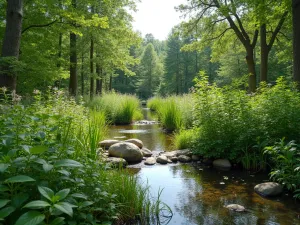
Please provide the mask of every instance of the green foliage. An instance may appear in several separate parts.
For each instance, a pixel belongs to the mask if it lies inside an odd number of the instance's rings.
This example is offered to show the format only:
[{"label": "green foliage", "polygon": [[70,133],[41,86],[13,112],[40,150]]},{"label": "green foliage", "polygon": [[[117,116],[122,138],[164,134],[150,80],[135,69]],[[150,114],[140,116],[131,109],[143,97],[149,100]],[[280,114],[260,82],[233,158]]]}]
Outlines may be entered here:
[{"label": "green foliage", "polygon": [[298,140],[300,135],[299,131],[300,121],[298,116],[300,112],[300,98],[299,94],[293,87],[289,87],[287,83],[283,78],[279,78],[276,85],[273,88],[262,84],[258,92],[254,95],[247,95],[246,91],[241,90],[237,87],[232,86],[228,87],[220,88],[215,85],[208,82],[207,78],[202,76],[197,82],[195,96],[196,102],[194,114],[195,122],[194,124],[195,128],[196,140],[194,146],[194,152],[208,157],[219,158],[225,157],[235,161],[241,161],[246,168],[253,167],[258,170],[257,165],[262,163],[261,168],[263,167],[265,160],[261,152],[262,147],[257,147],[259,143],[269,144],[280,138],[285,137],[290,140]]},{"label": "green foliage", "polygon": [[272,179],[284,185],[287,189],[295,192],[297,194],[293,197],[300,198],[299,192],[300,190],[300,153],[299,146],[293,141],[286,143],[284,139],[279,142],[275,143],[275,145],[266,147],[264,153],[270,155],[272,162],[271,166],[272,170],[270,174]]},{"label": "green foliage", "polygon": [[183,95],[181,96],[171,96],[166,98],[154,97],[148,100],[147,105],[150,109],[157,112],[158,118],[161,123],[166,130],[170,132],[177,130],[181,128],[191,128],[193,120],[192,114],[193,106],[193,99],[191,95]]},{"label": "green foliage", "polygon": [[179,132],[175,133],[173,141],[174,147],[177,149],[185,149],[189,148],[193,145],[195,137],[195,135],[194,130],[190,129],[186,130],[180,130]]},{"label": "green foliage", "polygon": [[[35,91],[35,100],[33,104],[26,107],[18,104],[8,104],[4,103],[0,105],[0,135],[1,139],[0,146],[0,219],[3,224],[86,224],[101,224],[108,221],[124,220],[120,212],[127,215],[126,219],[133,218],[138,214],[143,216],[145,206],[151,204],[147,195],[147,188],[137,183],[137,177],[132,176],[118,172],[107,170],[107,166],[99,158],[99,151],[94,148],[104,134],[101,130],[105,130],[103,114],[98,112],[90,112],[81,104],[76,104],[74,100],[66,98],[61,91],[52,90],[44,97],[39,91]],[[130,189],[130,195],[126,196],[122,194],[125,187]],[[126,214],[127,209],[128,203],[133,208]],[[125,182],[129,185],[124,186]]]},{"label": "green foliage", "polygon": [[113,124],[131,124],[134,120],[138,120],[142,118],[142,112],[141,114],[140,103],[136,96],[130,95],[113,93],[109,93],[102,96],[96,97],[90,102],[87,104],[94,110],[103,112],[106,116],[109,122]]}]

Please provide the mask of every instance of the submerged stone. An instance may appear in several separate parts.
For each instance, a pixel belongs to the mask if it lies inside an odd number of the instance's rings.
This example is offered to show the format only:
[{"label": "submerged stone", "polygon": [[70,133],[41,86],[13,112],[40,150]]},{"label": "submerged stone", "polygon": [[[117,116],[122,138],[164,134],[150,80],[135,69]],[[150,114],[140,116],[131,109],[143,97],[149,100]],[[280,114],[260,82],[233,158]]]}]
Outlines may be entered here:
[{"label": "submerged stone", "polygon": [[227,169],[228,167],[228,169],[231,168],[231,164],[229,160],[227,159],[218,159],[213,161],[213,165],[214,167],[223,168]]},{"label": "submerged stone", "polygon": [[283,187],[279,183],[273,182],[267,182],[259,184],[254,187],[255,192],[256,192],[261,195],[266,196],[275,196],[281,194],[283,191]]},{"label": "submerged stone", "polygon": [[178,158],[178,162],[179,161],[183,163],[187,163],[192,161],[192,159],[188,156],[184,155],[180,155]]},{"label": "submerged stone", "polygon": [[238,212],[242,212],[246,211],[245,207],[237,204],[230,204],[224,207],[230,210]]}]

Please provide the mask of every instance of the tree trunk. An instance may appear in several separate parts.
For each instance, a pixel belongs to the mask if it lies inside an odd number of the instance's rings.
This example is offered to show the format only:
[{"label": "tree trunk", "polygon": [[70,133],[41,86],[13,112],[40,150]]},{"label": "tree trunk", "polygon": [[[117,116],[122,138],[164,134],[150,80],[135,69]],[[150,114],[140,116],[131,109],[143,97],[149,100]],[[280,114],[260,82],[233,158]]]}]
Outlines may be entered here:
[{"label": "tree trunk", "polygon": [[112,91],[112,75],[110,75],[109,80],[109,91]]},{"label": "tree trunk", "polygon": [[84,55],[82,52],[81,61],[81,95],[84,96]]},{"label": "tree trunk", "polygon": [[69,91],[72,96],[76,96],[77,90],[77,56],[76,43],[77,39],[76,34],[72,33],[70,33],[70,76],[69,87]]},{"label": "tree trunk", "polygon": [[[2,48],[2,57],[4,61],[6,57],[11,57],[18,61],[19,55],[20,46],[21,38],[22,25],[23,13],[23,0],[7,0],[6,21],[6,25]],[[1,67],[0,83],[0,87],[6,87],[12,90],[16,90],[16,75],[13,68],[8,61],[4,62],[4,63]]]},{"label": "tree trunk", "polygon": [[292,7],[293,31],[293,74],[294,80],[297,84],[298,89],[300,89],[300,0],[293,0],[292,3]]},{"label": "tree trunk", "polygon": [[98,62],[96,64],[96,72],[97,76],[96,85],[96,93],[97,95],[101,95],[102,93],[102,68],[101,70],[100,66]]},{"label": "tree trunk", "polygon": [[249,47],[246,49],[247,53],[246,59],[248,68],[249,76],[249,83],[248,81],[249,87],[249,92],[251,93],[255,92],[256,88],[256,74],[255,65],[253,49],[252,47]]},{"label": "tree trunk", "polygon": [[94,47],[94,43],[93,38],[91,38],[90,53],[90,97],[91,101],[94,95],[94,68],[93,64],[94,65],[93,61]]},{"label": "tree trunk", "polygon": [[261,57],[260,74],[260,81],[263,82],[267,82],[268,66],[268,62],[269,48],[267,43],[266,34],[266,24],[262,24],[260,28],[260,35],[261,53]]}]

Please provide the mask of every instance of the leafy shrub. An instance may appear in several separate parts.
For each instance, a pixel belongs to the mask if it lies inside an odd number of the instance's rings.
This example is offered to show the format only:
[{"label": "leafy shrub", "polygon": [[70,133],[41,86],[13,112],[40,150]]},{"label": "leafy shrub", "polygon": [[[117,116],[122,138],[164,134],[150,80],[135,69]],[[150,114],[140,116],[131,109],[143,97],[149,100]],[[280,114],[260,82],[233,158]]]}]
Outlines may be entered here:
[{"label": "leafy shrub", "polygon": [[193,146],[194,152],[205,156],[214,158],[225,157],[238,162],[242,161],[245,166],[250,164],[244,161],[251,158],[254,168],[258,161],[265,161],[260,149],[256,147],[258,143],[270,144],[279,139],[285,137],[290,140],[298,140],[300,136],[300,120],[298,116],[300,112],[300,98],[299,93],[285,82],[283,78],[279,78],[275,87],[270,87],[263,84],[256,94],[252,95],[247,94],[245,90],[240,90],[239,87],[231,86],[220,88],[213,84],[209,84],[207,78],[202,76],[197,82],[195,93],[195,103],[194,117],[195,118],[194,126],[196,137],[195,145]]},{"label": "leafy shrub", "polygon": [[[143,209],[150,204],[146,188],[137,183],[137,178],[121,172],[116,172],[108,169],[104,163],[99,160],[99,153],[96,149],[97,144],[104,134],[105,127],[104,123],[105,119],[102,113],[96,112],[91,112],[81,105],[66,97],[59,91],[53,91],[46,96],[47,100],[44,99],[40,92],[36,91],[35,102],[27,107],[20,105],[0,104],[0,174],[0,221],[5,224],[58,224],[111,224],[114,220],[123,219],[123,214],[129,215],[125,218],[135,218],[136,214],[146,216]],[[131,189],[131,195],[123,197],[124,183],[129,183],[126,187]],[[132,205],[132,210],[128,211],[127,204]],[[135,206],[132,202],[139,202]]]},{"label": "leafy shrub", "polygon": [[88,103],[88,106],[94,110],[104,112],[109,122],[113,124],[130,124],[133,120],[137,120],[142,119],[142,115],[140,107],[140,103],[138,99],[133,95],[129,95],[113,93],[105,94],[103,96],[95,97],[92,101]]},{"label": "leafy shrub", "polygon": [[271,163],[272,170],[270,174],[272,179],[284,185],[288,190],[295,191],[295,197],[300,198],[299,191],[300,193],[300,154],[299,145],[296,144],[294,140],[287,143],[283,139],[279,142],[275,143],[275,145],[266,147],[265,149],[265,153],[271,156],[272,164]]},{"label": "leafy shrub", "polygon": [[173,140],[174,147],[177,149],[184,149],[189,148],[193,145],[195,137],[194,130],[190,129],[188,130],[180,130],[179,132],[175,133]]}]

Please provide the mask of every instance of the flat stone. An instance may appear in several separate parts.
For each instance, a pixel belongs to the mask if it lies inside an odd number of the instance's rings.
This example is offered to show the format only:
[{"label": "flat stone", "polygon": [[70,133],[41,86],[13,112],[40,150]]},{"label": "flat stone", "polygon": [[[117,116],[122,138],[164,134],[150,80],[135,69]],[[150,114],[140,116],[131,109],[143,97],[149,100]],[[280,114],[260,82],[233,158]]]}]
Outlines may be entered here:
[{"label": "flat stone", "polygon": [[279,183],[273,182],[265,182],[267,183],[262,183],[255,186],[254,189],[257,193],[263,196],[275,196],[281,194],[283,191],[283,187]]},{"label": "flat stone", "polygon": [[238,212],[242,212],[246,211],[245,207],[237,204],[230,204],[224,207],[230,210]]},{"label": "flat stone", "polygon": [[167,164],[168,162],[168,158],[164,155],[160,155],[162,156],[157,157],[156,162],[162,164]]},{"label": "flat stone", "polygon": [[156,159],[153,157],[149,157],[149,159],[148,157],[144,163],[146,165],[152,165],[156,164]]},{"label": "flat stone", "polygon": [[191,157],[185,155],[181,155],[178,157],[178,161],[183,162],[181,163],[186,163],[191,162],[192,158],[191,160]]},{"label": "flat stone", "polygon": [[106,157],[105,162],[110,164],[111,166],[115,168],[115,167],[119,168],[117,167],[121,167],[125,168],[127,164],[126,160],[122,158],[110,157],[108,158],[107,159]]},{"label": "flat stone", "polygon": [[124,141],[127,142],[134,144],[140,148],[143,148],[143,142],[141,140],[137,139],[129,139]]},{"label": "flat stone", "polygon": [[110,156],[121,158],[125,159],[128,163],[137,163],[142,161],[143,157],[143,155],[139,148],[134,144],[126,142],[119,142],[121,143],[117,143],[111,146],[110,147],[108,151]]},{"label": "flat stone", "polygon": [[152,151],[146,148],[142,148],[141,151],[144,157],[151,157],[152,155]]},{"label": "flat stone", "polygon": [[229,160],[227,159],[218,159],[213,161],[213,165],[214,167],[223,168],[231,168],[231,164]]},{"label": "flat stone", "polygon": [[165,152],[160,155],[163,155],[170,159],[173,157],[176,157],[176,152],[174,151],[170,151],[172,152]]},{"label": "flat stone", "polygon": [[185,150],[177,150],[176,153],[177,158],[178,157],[182,155],[188,156],[191,157],[192,156],[192,152],[188,149],[183,149]]},{"label": "flat stone", "polygon": [[98,143],[99,147],[101,147],[105,149],[108,149],[111,145],[121,142],[118,140],[104,140]]}]

